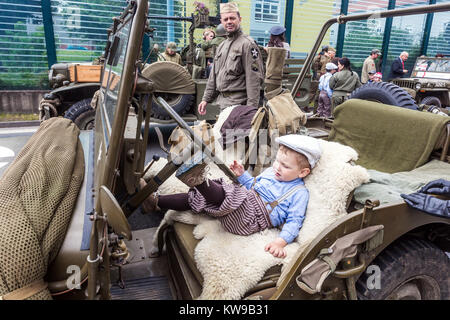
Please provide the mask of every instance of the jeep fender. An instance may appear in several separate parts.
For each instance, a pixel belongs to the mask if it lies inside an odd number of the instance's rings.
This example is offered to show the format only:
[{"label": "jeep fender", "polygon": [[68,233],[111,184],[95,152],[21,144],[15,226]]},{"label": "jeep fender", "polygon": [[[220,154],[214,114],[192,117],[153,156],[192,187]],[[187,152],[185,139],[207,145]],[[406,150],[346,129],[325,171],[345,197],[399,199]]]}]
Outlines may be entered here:
[{"label": "jeep fender", "polygon": [[[321,233],[295,258],[295,262],[290,264],[290,269],[281,281],[272,299],[310,299],[317,298],[319,294],[311,295],[300,289],[296,282],[296,278],[301,272],[303,268],[317,257],[322,249],[330,247],[338,238],[361,229],[361,226],[365,227],[375,225],[383,225],[383,239],[380,245],[364,255],[365,260],[364,263],[366,267],[388,246],[404,235],[420,228],[430,232],[434,228],[445,228],[450,234],[450,219],[446,219],[431,215],[421,211],[410,208],[404,201],[392,204],[383,205],[372,210],[366,210],[362,209],[351,213],[338,220],[327,228]],[[342,299],[342,291],[346,290],[345,279],[329,276],[325,281],[322,287],[326,294],[334,295],[333,299]],[[450,243],[440,243],[434,242],[444,250],[447,250]],[[364,269],[356,275],[356,279],[360,277],[366,268],[362,268]],[[334,290],[327,293],[330,288],[338,288]]]}]

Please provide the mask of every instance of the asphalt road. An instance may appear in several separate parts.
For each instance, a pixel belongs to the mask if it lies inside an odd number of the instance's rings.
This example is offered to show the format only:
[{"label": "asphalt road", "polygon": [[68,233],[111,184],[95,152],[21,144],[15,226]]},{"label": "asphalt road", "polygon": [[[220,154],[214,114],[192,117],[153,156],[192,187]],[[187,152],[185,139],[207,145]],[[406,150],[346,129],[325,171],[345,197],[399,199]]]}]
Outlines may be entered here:
[{"label": "asphalt road", "polygon": [[4,172],[15,158],[31,136],[38,130],[38,126],[28,126],[24,127],[14,127],[0,128],[0,176],[2,176]]}]

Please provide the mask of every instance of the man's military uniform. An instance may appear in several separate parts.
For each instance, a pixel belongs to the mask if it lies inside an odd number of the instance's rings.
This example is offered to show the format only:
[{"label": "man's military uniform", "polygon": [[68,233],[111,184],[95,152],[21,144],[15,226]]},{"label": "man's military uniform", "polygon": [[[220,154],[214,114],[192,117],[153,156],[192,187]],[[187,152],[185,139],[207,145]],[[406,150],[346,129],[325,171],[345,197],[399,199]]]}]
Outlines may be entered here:
[{"label": "man's military uniform", "polygon": [[167,52],[164,52],[161,54],[165,60],[158,58],[158,61],[170,61],[182,65],[182,61],[181,56],[177,53],[171,56],[172,55],[167,54]]},{"label": "man's military uniform", "polygon": [[220,44],[215,55],[213,65],[202,100],[210,103],[217,98],[217,102],[221,107],[221,109],[234,105],[245,105],[259,107],[260,94],[261,86],[264,80],[263,68],[263,64],[258,46],[254,40],[249,36],[244,34],[239,28],[236,32],[228,35],[227,39]]},{"label": "man's military uniform", "polygon": [[325,68],[327,63],[331,62],[331,58],[328,55],[322,54],[314,58],[313,63],[313,70],[315,71],[316,75],[316,79],[313,80],[319,80],[322,75],[326,73],[326,68]]},{"label": "man's military uniform", "polygon": [[348,97],[352,91],[361,86],[361,82],[360,82],[359,77],[355,72],[347,69],[344,69],[332,75],[329,82],[329,87],[333,90],[332,101],[332,108],[331,112],[333,113],[335,107],[344,102]]},{"label": "man's military uniform", "polygon": [[370,56],[365,59],[361,73],[361,83],[365,84],[366,83],[368,82],[369,78],[369,72],[373,70],[376,70],[376,66],[374,61],[371,56]]},{"label": "man's military uniform", "polygon": [[205,41],[202,42],[201,47],[205,52],[205,57],[208,58],[214,58],[216,52],[218,47],[225,39],[224,37],[217,37],[213,39]]}]

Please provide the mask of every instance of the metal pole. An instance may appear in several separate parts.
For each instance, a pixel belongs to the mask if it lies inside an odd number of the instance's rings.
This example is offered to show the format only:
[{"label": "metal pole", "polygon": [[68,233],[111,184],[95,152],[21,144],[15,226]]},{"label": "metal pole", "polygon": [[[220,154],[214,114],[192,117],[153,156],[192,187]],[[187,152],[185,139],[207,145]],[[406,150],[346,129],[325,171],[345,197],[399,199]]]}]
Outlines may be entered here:
[{"label": "metal pole", "polygon": [[[339,24],[338,31],[337,41],[336,52],[336,56],[338,57],[342,57],[343,55],[343,50],[345,37],[345,33],[346,25],[344,24]],[[347,15],[348,11],[349,0],[342,0],[340,14],[343,15]]]},{"label": "metal pole", "polygon": [[[428,13],[426,19],[425,27],[423,37],[421,51],[420,55],[427,55],[428,46],[429,42],[432,25],[433,23],[434,13]],[[429,4],[431,5],[436,3],[436,0],[429,0]]]},{"label": "metal pole", "polygon": [[[392,17],[388,17],[385,22],[385,25],[383,39],[381,52],[382,54],[382,59],[381,63],[380,70],[383,74],[385,79],[389,76],[387,72],[384,72],[384,71],[386,64],[388,55],[389,45],[391,34],[393,19]],[[396,4],[396,0],[389,0],[388,6],[388,10],[390,10],[394,9]]]},{"label": "metal pole", "polygon": [[57,59],[56,52],[54,32],[52,16],[51,7],[51,0],[42,0],[41,3],[41,7],[43,19],[45,38],[47,55],[48,65],[49,70],[53,64],[57,63]]},{"label": "metal pole", "polygon": [[294,11],[294,0],[287,0],[286,7],[286,11],[285,26],[286,30],[285,34],[286,42],[290,43],[291,42],[292,34],[293,11]]},{"label": "metal pole", "polygon": [[227,165],[223,163],[221,159],[217,157],[209,147],[203,143],[202,139],[197,136],[189,125],[177,114],[163,98],[159,97],[158,96],[157,101],[169,114],[178,124],[181,127],[187,131],[192,139],[195,145],[196,145],[212,160],[213,160],[216,165],[233,181],[238,181],[235,175]]}]

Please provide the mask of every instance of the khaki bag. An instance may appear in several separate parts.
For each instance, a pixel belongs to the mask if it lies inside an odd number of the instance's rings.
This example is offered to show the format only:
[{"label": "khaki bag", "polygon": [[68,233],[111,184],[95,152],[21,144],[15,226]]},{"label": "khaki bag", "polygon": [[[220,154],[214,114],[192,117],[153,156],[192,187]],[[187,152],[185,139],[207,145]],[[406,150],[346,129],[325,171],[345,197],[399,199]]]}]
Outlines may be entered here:
[{"label": "khaki bag", "polygon": [[[179,154],[190,144],[192,140],[186,130],[178,126],[173,130],[167,142],[171,145],[170,149],[170,153]],[[214,137],[211,125],[204,120],[198,124],[191,127],[193,130],[195,135],[202,139],[205,144],[210,147],[214,154]]]},{"label": "khaki bag", "polygon": [[305,113],[304,114],[293,99],[289,90],[285,90],[284,92],[268,100],[266,107],[268,115],[268,128],[270,136],[271,136],[278,131],[278,135],[283,136],[281,135],[291,134],[299,132],[300,127],[305,124],[307,119]]}]

